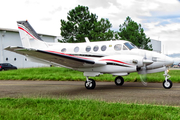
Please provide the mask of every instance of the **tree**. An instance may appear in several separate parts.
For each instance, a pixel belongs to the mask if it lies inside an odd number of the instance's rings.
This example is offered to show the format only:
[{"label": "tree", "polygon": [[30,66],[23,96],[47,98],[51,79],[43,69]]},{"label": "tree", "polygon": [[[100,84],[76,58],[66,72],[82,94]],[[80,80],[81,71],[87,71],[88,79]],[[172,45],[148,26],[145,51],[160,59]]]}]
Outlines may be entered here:
[{"label": "tree", "polygon": [[121,38],[119,39],[126,40],[127,40],[131,42],[141,49],[152,50],[152,45],[148,45],[149,41],[150,43],[151,41],[149,37],[147,39],[145,33],[144,34],[144,30],[145,29],[141,28],[141,24],[138,24],[135,22],[128,16],[123,24],[123,25],[118,26],[120,27],[119,29],[120,33],[119,31],[119,35]]},{"label": "tree", "polygon": [[85,37],[88,37],[90,41],[94,41],[109,40],[113,38],[113,31],[109,30],[112,26],[108,19],[101,18],[99,22],[97,19],[98,19],[98,15],[97,17],[96,14],[90,13],[88,7],[78,5],[78,7],[76,7],[68,12],[67,21],[61,19],[61,36],[65,38],[61,41],[64,42],[83,42],[85,41]]}]

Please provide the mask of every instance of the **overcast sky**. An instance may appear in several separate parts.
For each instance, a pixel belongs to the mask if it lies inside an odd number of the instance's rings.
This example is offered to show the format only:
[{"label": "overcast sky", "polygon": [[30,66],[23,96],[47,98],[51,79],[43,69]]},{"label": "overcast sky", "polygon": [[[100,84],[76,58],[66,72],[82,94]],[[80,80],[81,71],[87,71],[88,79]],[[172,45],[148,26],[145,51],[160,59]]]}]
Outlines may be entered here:
[{"label": "overcast sky", "polygon": [[116,31],[119,29],[119,25],[124,23],[127,16],[130,16],[132,19],[134,21],[141,24],[145,31],[145,34],[152,39],[158,40],[162,41],[162,45],[164,52],[169,54],[172,53],[180,53],[180,0],[1,0],[0,7],[0,28],[6,28],[17,29],[16,21],[23,20],[28,20],[35,30],[39,33],[54,35],[60,35],[60,20],[62,19],[67,20],[67,13],[74,8],[79,5],[88,6],[90,12],[96,14],[100,20],[100,18],[108,18],[112,25],[111,29]]}]

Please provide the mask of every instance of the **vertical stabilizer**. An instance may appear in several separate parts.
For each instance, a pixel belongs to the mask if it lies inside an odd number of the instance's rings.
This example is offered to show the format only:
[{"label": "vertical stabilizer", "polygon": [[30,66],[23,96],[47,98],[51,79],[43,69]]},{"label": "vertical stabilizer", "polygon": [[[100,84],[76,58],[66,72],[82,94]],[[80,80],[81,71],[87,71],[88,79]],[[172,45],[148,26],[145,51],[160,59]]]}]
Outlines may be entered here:
[{"label": "vertical stabilizer", "polygon": [[45,42],[43,42],[43,41],[32,27],[29,23],[28,21],[17,21],[19,32],[22,44],[23,47],[28,48],[44,47],[46,47]]}]

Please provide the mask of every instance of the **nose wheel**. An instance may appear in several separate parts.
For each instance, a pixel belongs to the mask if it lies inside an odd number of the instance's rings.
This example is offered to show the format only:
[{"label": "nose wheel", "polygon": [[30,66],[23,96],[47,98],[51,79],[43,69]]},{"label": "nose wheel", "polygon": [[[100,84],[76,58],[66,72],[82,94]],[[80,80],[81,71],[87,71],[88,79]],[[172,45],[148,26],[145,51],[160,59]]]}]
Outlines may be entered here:
[{"label": "nose wheel", "polygon": [[168,79],[166,80],[164,80],[163,85],[164,88],[166,89],[170,89],[172,86],[172,81]]},{"label": "nose wheel", "polygon": [[88,76],[86,82],[85,80],[85,85],[86,89],[94,89],[96,85],[96,82],[92,79],[88,79]]}]

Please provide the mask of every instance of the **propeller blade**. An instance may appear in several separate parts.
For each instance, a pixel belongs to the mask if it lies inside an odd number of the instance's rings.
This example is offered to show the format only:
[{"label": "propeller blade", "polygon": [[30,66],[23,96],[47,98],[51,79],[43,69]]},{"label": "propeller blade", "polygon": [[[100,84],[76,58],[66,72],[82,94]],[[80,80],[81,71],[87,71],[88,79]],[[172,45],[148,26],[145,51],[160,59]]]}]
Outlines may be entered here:
[{"label": "propeller blade", "polygon": [[147,86],[147,78],[146,74],[142,74],[144,75],[140,75],[140,77],[141,81],[144,86]]},{"label": "propeller blade", "polygon": [[144,86],[147,86],[147,78],[146,73],[147,75],[146,66],[144,63],[144,67],[141,68],[141,73],[140,77],[141,81]]},{"label": "propeller blade", "polygon": [[139,75],[140,73],[140,78],[143,85],[146,86],[147,86],[147,75],[146,77],[147,71],[147,67],[146,66],[151,64],[154,62],[151,60],[147,59],[146,52],[144,55],[144,59],[142,60],[143,64],[143,68],[142,66],[141,68],[138,72]]}]

